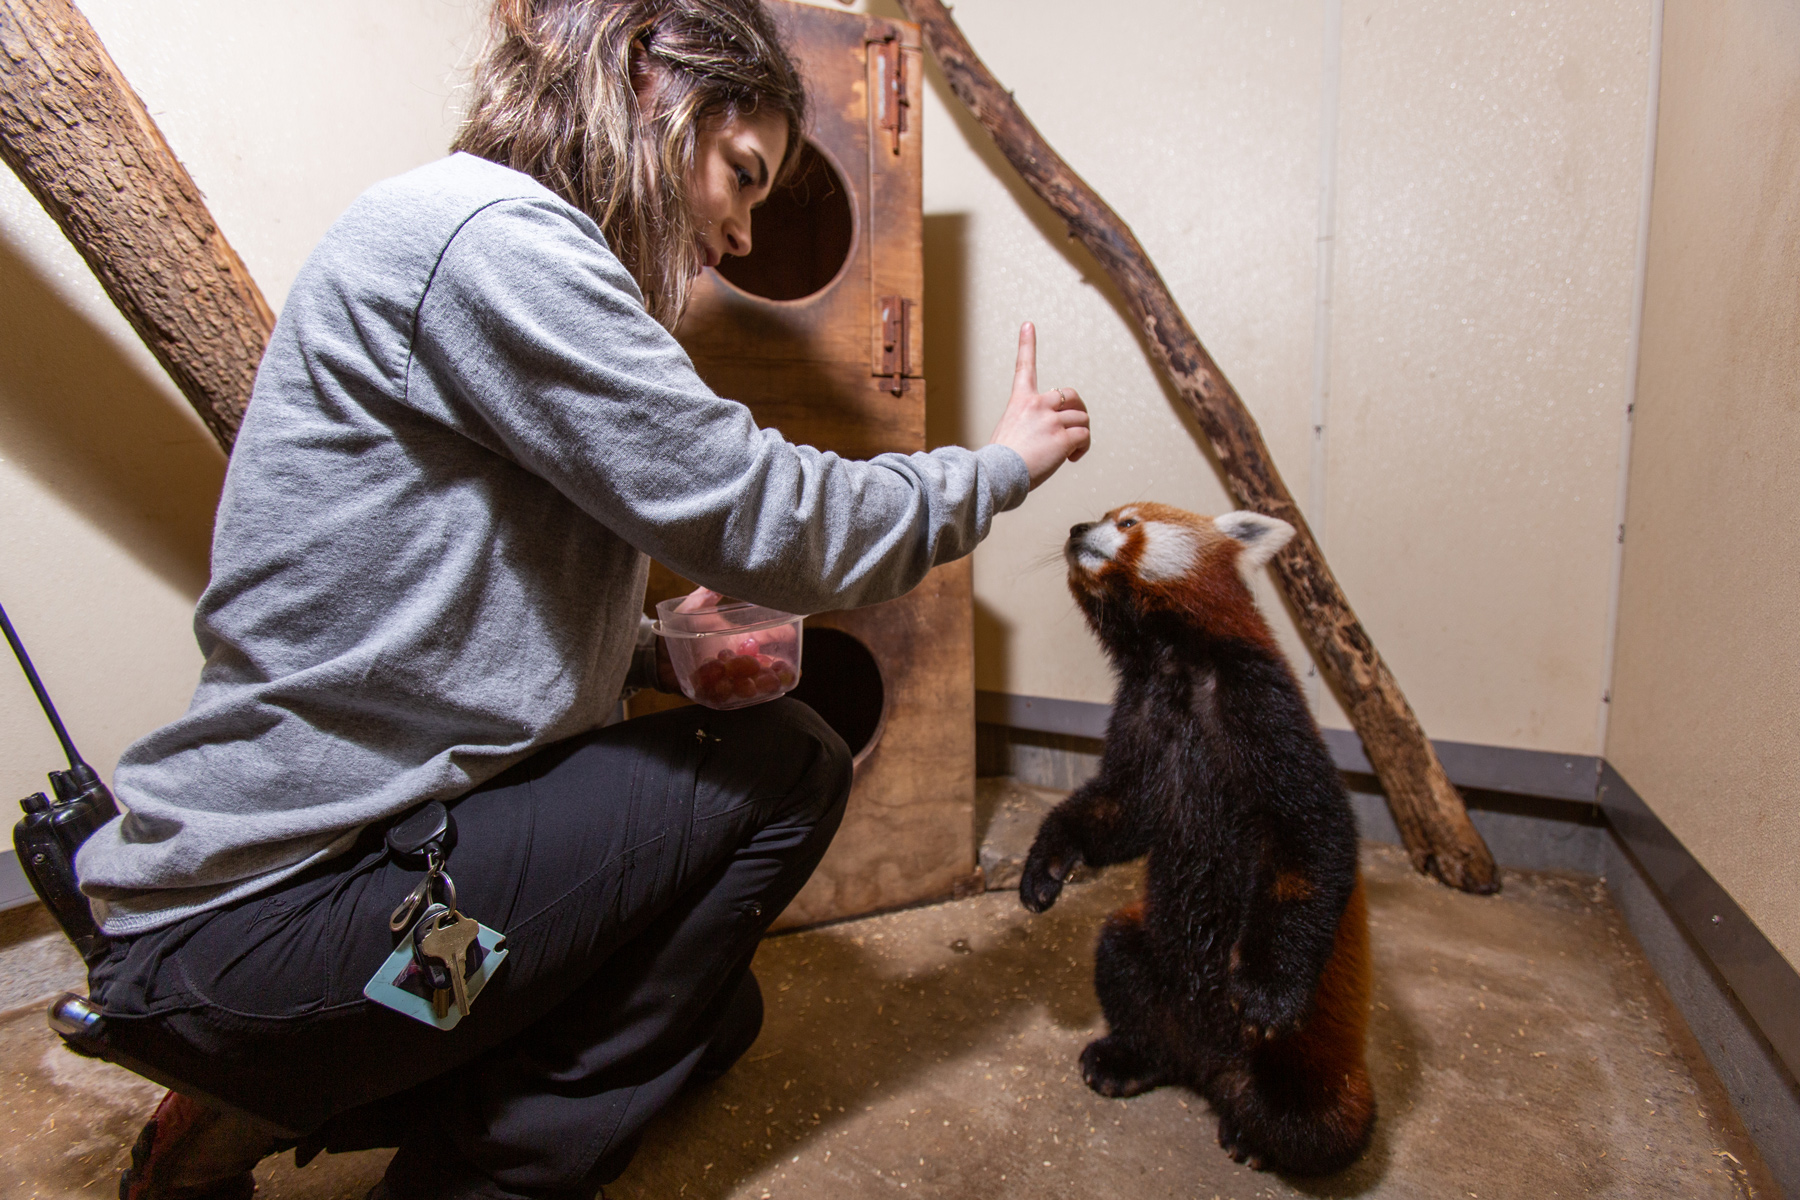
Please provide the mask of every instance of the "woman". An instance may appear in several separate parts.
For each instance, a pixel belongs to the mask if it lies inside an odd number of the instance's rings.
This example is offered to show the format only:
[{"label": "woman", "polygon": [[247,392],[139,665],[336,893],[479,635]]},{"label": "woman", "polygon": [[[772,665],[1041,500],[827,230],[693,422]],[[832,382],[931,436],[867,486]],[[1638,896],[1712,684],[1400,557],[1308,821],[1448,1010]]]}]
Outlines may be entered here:
[{"label": "woman", "polygon": [[[805,881],[834,833],[850,781],[846,747],[807,707],[788,699],[724,714],[694,707],[602,728],[633,662],[647,664],[638,639],[648,554],[713,589],[798,613],[868,604],[904,594],[934,565],[968,553],[1000,512],[1088,445],[1086,413],[1074,391],[1037,392],[1031,328],[1023,329],[1015,392],[989,446],[852,462],[786,441],[704,387],[670,333],[698,271],[751,248],[751,209],[769,194],[802,135],[806,96],[756,0],[500,0],[458,154],[371,189],[332,228],[296,280],[269,346],[228,473],[196,628],[207,661],[190,711],[126,751],[114,781],[128,812],[83,847],[79,872],[113,945],[90,975],[113,1041],[223,1106],[170,1095],[143,1133],[121,1193],[131,1200],[248,1197],[252,1165],[270,1150],[399,1145],[382,1188],[393,1197],[589,1196],[624,1168],[642,1125],[684,1087],[724,1071],[757,1035],[763,1009],[749,963],[759,936]],[[461,912],[506,935],[509,955],[460,1024],[446,1032],[371,1003],[361,991],[397,944],[388,917],[423,875],[384,849],[386,830],[430,799],[449,800],[459,837],[447,860]]]}]

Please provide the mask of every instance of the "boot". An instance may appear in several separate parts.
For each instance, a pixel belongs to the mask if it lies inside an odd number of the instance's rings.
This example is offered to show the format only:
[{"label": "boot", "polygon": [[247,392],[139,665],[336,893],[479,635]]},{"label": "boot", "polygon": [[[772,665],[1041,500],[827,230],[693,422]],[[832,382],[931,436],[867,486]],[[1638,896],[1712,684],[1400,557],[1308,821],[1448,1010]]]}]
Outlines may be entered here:
[{"label": "boot", "polygon": [[257,1187],[250,1171],[262,1158],[281,1147],[277,1138],[248,1118],[206,1105],[170,1090],[164,1097],[133,1145],[131,1165],[120,1178],[119,1200],[250,1200]]}]

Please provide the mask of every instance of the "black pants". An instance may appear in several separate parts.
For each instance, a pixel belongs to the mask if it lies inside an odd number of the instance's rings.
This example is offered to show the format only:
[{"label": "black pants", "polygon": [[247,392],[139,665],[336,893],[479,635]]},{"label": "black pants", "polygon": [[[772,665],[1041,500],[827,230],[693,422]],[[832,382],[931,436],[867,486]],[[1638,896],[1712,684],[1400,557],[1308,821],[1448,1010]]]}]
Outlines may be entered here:
[{"label": "black pants", "polygon": [[366,1000],[360,990],[397,943],[387,916],[421,877],[384,854],[381,829],[368,829],[353,851],[239,904],[116,944],[90,974],[92,994],[108,1016],[108,1038],[198,1090],[268,1116],[333,1150],[398,1144],[388,1186],[403,1197],[587,1196],[622,1169],[642,1127],[696,1073],[720,1069],[752,1040],[761,1012],[748,961],[768,925],[806,881],[835,833],[852,778],[846,746],[805,704],[785,699],[729,713],[689,707],[619,724],[546,749],[451,805],[460,838],[448,861],[461,911],[504,933],[510,953],[465,1020],[445,1033]]}]

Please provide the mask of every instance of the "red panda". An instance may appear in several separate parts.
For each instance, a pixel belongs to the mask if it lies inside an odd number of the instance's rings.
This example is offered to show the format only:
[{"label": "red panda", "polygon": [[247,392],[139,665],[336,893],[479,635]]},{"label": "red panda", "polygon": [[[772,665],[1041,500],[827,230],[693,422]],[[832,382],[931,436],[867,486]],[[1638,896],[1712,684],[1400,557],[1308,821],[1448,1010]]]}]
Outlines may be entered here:
[{"label": "red panda", "polygon": [[1357,830],[1343,785],[1297,684],[1243,576],[1265,564],[1294,534],[1284,521],[1247,511],[1206,518],[1161,504],[1139,503],[1073,527],[1065,547],[1069,587],[1115,667],[1117,689],[1098,774],[1046,815],[1024,867],[1020,899],[1034,913],[1050,907],[1071,869],[1147,857],[1144,898],[1104,922],[1097,949],[1095,984],[1109,1030],[1080,1056],[1084,1080],[1100,1095],[1124,1097],[1169,1084],[1187,1086],[1206,1098],[1217,1115],[1219,1143],[1238,1161],[1297,1174],[1327,1174],[1355,1162],[1370,1142],[1376,1108],[1363,1050],[1371,987],[1366,907],[1357,861]]}]

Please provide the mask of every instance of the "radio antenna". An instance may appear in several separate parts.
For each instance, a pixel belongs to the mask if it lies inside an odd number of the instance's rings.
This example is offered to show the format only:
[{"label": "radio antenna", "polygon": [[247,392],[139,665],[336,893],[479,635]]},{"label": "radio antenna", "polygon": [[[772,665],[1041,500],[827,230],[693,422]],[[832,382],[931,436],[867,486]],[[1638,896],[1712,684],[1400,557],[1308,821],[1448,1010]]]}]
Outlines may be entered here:
[{"label": "radio antenna", "polygon": [[23,645],[6,615],[3,606],[0,606],[0,626],[55,734],[69,762],[71,769],[86,765],[73,744]]}]

